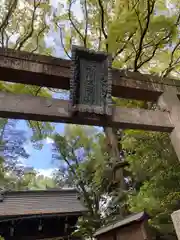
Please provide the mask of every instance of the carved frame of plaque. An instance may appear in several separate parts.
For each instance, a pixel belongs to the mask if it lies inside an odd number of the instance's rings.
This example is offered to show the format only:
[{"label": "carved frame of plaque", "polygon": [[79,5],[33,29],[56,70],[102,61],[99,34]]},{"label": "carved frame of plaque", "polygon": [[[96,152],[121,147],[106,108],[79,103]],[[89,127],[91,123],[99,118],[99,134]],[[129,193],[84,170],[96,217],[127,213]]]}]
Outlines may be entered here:
[{"label": "carved frame of plaque", "polygon": [[92,50],[86,49],[82,47],[72,45],[72,63],[71,67],[70,90],[70,111],[73,113],[84,113],[93,114],[101,116],[112,116],[112,57],[106,53],[102,52],[96,52]]}]

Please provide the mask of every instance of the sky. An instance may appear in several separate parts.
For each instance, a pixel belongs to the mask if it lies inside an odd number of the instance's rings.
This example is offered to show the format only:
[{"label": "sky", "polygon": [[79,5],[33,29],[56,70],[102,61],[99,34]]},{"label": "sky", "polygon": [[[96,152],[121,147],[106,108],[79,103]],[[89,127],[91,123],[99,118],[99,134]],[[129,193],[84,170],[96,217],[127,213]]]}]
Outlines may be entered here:
[{"label": "sky", "polygon": [[[38,172],[47,176],[50,176],[53,170],[57,167],[57,163],[54,162],[52,158],[52,144],[53,142],[51,138],[46,138],[43,142],[43,148],[40,150],[35,149],[32,144],[30,140],[30,138],[32,134],[31,130],[28,127],[26,121],[22,120],[20,120],[17,124],[16,128],[27,132],[27,136],[29,140],[24,144],[24,147],[27,152],[30,156],[28,159],[20,159],[25,166],[31,167],[35,168]],[[63,134],[64,130],[64,124],[57,124],[55,131],[60,134]]]},{"label": "sky", "polygon": [[[50,176],[53,171],[53,170],[57,168],[57,163],[54,162],[52,158],[52,139],[48,138],[44,140],[44,145],[42,149],[40,150],[36,150],[33,146],[30,140],[24,145],[25,149],[29,153],[30,157],[27,159],[20,159],[25,166],[34,167],[37,171],[46,176]],[[53,56],[63,58],[65,58],[65,55],[61,45],[59,34],[52,31],[51,30],[47,37],[45,38],[47,47],[52,46],[54,46],[54,49]],[[16,128],[27,132],[28,139],[30,139],[30,137],[32,133],[30,129],[28,127],[26,121],[22,120],[20,120],[17,124]],[[63,134],[65,125],[60,123],[61,124],[56,124],[56,126],[55,131],[60,134]],[[73,11],[78,15],[76,16],[81,16],[81,11],[78,5],[79,4],[77,4],[73,6]],[[51,0],[52,4],[55,9],[57,8],[59,2],[63,3],[63,0],[62,1],[56,0]],[[59,97],[55,95],[54,97]]]}]

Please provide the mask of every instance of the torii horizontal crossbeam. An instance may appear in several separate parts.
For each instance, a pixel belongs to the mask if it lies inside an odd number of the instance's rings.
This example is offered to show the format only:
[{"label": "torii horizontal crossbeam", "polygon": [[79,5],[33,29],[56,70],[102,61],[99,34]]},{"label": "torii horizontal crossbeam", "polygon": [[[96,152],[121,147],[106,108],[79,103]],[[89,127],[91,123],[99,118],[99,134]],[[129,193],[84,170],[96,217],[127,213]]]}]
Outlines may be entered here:
[{"label": "torii horizontal crossbeam", "polygon": [[[0,79],[6,81],[12,82],[16,82],[26,84],[38,85],[44,87],[48,87],[62,89],[69,89],[70,69],[71,61],[52,57],[33,54],[27,52],[23,52],[15,51],[11,49],[4,49],[0,48]],[[168,89],[168,85],[176,85],[177,94],[180,96],[180,81],[176,80],[165,80],[161,84],[159,78],[148,75],[121,70],[113,69],[112,74],[113,83],[112,90],[112,95],[116,97],[129,98],[133,99],[140,100],[156,101],[163,92]]]},{"label": "torii horizontal crossbeam", "polygon": [[108,121],[104,117],[101,119],[88,118],[86,117],[84,118],[72,116],[69,111],[69,101],[65,100],[54,99],[41,97],[36,97],[28,95],[18,95],[0,92],[0,117],[7,118],[13,118],[33,120],[41,121],[58,122],[62,122],[85,125],[108,126],[114,127],[118,127],[122,129],[128,128],[129,129],[143,129],[155,131],[171,132],[174,128],[170,120],[169,114],[168,112],[147,110],[135,108],[128,108],[114,107],[112,119]]}]

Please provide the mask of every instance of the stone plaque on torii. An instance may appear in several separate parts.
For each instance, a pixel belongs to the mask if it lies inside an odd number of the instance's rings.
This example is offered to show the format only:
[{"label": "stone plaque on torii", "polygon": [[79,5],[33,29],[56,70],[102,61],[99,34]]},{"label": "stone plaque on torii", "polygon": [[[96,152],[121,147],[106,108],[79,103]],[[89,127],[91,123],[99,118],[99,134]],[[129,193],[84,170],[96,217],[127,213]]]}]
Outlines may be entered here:
[{"label": "stone plaque on torii", "polygon": [[112,60],[111,56],[103,52],[97,52],[77,46],[72,46],[72,59],[71,68],[70,91],[70,111],[75,114],[84,114],[89,115],[104,116],[112,116]]}]

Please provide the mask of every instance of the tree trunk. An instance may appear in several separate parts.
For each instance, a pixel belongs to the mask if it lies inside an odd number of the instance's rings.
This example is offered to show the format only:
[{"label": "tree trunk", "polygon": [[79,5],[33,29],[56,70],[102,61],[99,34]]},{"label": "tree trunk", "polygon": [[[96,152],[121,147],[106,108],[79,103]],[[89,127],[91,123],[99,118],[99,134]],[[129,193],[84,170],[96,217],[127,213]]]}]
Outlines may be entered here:
[{"label": "tree trunk", "polygon": [[[116,132],[116,130],[112,128],[106,127],[104,127],[104,131],[106,136],[107,142],[107,150],[109,153],[111,158],[113,174],[113,181],[118,181],[119,189],[120,193],[122,190],[122,192],[126,190],[126,186],[124,177],[123,168],[119,168],[118,171],[118,175],[114,172],[116,165],[122,161],[121,157],[120,159],[121,150],[122,152],[121,144],[119,144]],[[125,209],[122,208],[120,214],[121,217],[123,217],[126,215],[125,211],[126,213]],[[114,180],[114,175],[117,178],[115,179]]]}]

